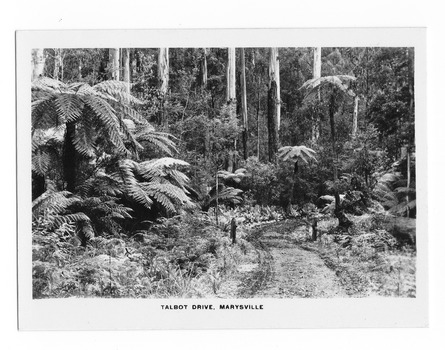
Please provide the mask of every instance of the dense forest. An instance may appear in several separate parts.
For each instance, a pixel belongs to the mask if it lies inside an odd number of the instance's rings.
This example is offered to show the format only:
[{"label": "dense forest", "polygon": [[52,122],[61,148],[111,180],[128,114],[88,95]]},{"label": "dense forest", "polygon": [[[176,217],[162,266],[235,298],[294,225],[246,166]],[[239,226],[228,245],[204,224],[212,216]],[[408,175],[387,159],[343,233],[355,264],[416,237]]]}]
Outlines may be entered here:
[{"label": "dense forest", "polygon": [[414,106],[414,52],[413,48],[353,47],[317,47],[313,48],[183,48],[33,49],[31,57],[32,131],[33,298],[90,297],[164,298],[171,297],[367,297],[371,296],[416,297],[416,192]]}]

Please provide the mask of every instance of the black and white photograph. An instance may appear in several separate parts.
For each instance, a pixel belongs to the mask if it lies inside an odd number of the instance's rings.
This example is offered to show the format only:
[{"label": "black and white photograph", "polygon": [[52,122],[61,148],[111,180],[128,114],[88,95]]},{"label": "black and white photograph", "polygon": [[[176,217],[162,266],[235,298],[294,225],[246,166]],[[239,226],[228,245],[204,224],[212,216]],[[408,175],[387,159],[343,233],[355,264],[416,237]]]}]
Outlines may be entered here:
[{"label": "black and white photograph", "polygon": [[304,45],[258,44],[258,40],[230,44],[214,41],[213,45],[156,41],[161,45],[126,45],[38,46],[27,43],[23,62],[29,62],[26,71],[29,105],[18,126],[25,141],[27,168],[22,174],[29,197],[26,230],[26,269],[30,270],[26,297],[29,303],[55,302],[118,303],[122,300],[157,304],[157,313],[180,312],[250,312],[249,317],[257,317],[270,302],[295,304],[304,299],[327,306],[331,303],[382,302],[386,305],[415,302],[426,276],[420,275],[418,249],[426,237],[425,225],[417,224],[426,197],[418,199],[423,151],[417,128],[424,90],[417,67],[424,71],[422,46],[401,40],[386,45],[363,41],[353,45],[305,40]]}]

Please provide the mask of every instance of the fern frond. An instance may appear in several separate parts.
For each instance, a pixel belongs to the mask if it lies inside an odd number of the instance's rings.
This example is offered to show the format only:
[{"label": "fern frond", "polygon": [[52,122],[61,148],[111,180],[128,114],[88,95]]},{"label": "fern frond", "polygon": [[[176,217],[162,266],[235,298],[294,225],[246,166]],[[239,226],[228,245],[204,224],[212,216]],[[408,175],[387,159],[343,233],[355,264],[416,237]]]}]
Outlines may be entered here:
[{"label": "fern frond", "polygon": [[80,200],[78,197],[74,196],[68,191],[61,191],[57,192],[47,191],[33,201],[32,205],[32,209],[33,217],[37,217],[43,215],[47,212],[51,212],[51,213],[56,215],[61,213],[67,209],[67,207]]},{"label": "fern frond", "polygon": [[139,163],[140,169],[142,169],[141,174],[143,174],[145,169],[146,170],[147,170],[151,168],[159,168],[177,166],[190,166],[190,164],[182,160],[174,158],[168,157],[162,157],[164,158],[159,158]]},{"label": "fern frond", "polygon": [[59,115],[55,106],[54,102],[55,98],[54,98],[39,101],[39,102],[32,105],[31,115],[32,119],[32,130],[41,129],[46,129],[66,123]]},{"label": "fern frond", "polygon": [[155,196],[155,193],[162,193],[166,195],[171,198],[180,202],[185,202],[190,200],[188,196],[185,194],[184,190],[170,183],[161,183],[151,182],[149,183],[143,183],[142,186],[149,194]]},{"label": "fern frond", "polygon": [[153,131],[151,126],[148,126],[144,129],[139,128],[135,136],[136,139],[140,142],[146,142],[151,145],[156,149],[158,149],[170,155],[177,153],[177,149],[175,143],[170,139],[172,135],[165,133]]},{"label": "fern frond", "polygon": [[136,124],[147,125],[148,123],[144,117],[135,110],[134,109],[122,104],[116,104],[115,109],[119,111],[122,115],[136,123]]},{"label": "fern frond", "polygon": [[81,116],[84,104],[84,103],[80,97],[74,94],[70,93],[58,94],[54,100],[57,112],[64,122],[71,122],[77,120]]},{"label": "fern frond", "polygon": [[63,215],[59,215],[54,217],[53,220],[51,227],[52,228],[60,227],[62,224],[69,223],[76,223],[86,221],[90,222],[90,219],[85,213],[81,212],[77,213]]},{"label": "fern frond", "polygon": [[93,124],[88,115],[86,114],[82,116],[82,122],[77,124],[73,140],[72,140],[75,148],[78,153],[86,157],[93,157],[95,154],[95,139],[96,135]]},{"label": "fern frond", "polygon": [[51,159],[50,155],[46,152],[42,150],[38,150],[32,154],[32,171],[39,175],[44,176],[47,172],[49,168]]},{"label": "fern frond", "polygon": [[347,94],[353,97],[356,95],[347,85],[342,82],[345,81],[355,81],[356,79],[355,77],[347,75],[336,75],[334,76],[328,76],[317,78],[311,79],[305,82],[300,88],[300,90],[304,89],[308,91],[307,92],[304,98],[306,99],[312,96],[317,93],[319,87],[330,86],[336,87],[346,94]]},{"label": "fern frond", "polygon": [[114,108],[104,100],[95,96],[84,96],[84,100],[87,105],[91,108],[99,119],[104,129],[110,140],[120,153],[125,153],[127,150],[120,136],[119,130],[118,126],[120,125],[118,118],[115,114]]},{"label": "fern frond", "polygon": [[49,92],[60,91],[66,91],[68,88],[68,86],[62,82],[51,78],[42,76],[32,81],[31,88],[33,90],[41,90]]},{"label": "fern frond", "polygon": [[296,161],[300,159],[304,161],[306,164],[310,160],[316,160],[315,156],[316,152],[310,148],[309,148],[305,146],[284,146],[286,147],[281,147],[278,151],[278,157],[285,161],[289,160]]},{"label": "fern frond", "polygon": [[232,173],[228,171],[222,170],[218,171],[217,176],[222,179],[225,180],[232,180],[237,183],[240,183],[242,178],[245,178],[243,177],[247,176],[247,170],[243,168],[238,169]]},{"label": "fern frond", "polygon": [[416,200],[412,200],[407,203],[406,201],[403,202],[391,207],[388,211],[389,213],[394,214],[402,214],[409,210],[410,210],[416,207]]},{"label": "fern frond", "polygon": [[125,82],[113,80],[107,80],[93,86],[93,89],[109,96],[123,103],[130,104],[143,104],[143,102],[130,94],[127,91],[128,86]]}]

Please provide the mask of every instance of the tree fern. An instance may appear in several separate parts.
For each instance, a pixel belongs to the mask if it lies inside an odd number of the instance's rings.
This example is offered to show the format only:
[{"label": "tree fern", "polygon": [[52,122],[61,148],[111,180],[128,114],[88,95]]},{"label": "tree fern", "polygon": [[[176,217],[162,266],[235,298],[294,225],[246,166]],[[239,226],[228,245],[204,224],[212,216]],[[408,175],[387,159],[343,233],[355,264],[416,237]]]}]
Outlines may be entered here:
[{"label": "tree fern", "polygon": [[184,186],[188,179],[188,177],[177,169],[172,169],[172,167],[179,165],[185,166],[189,163],[173,158],[161,158],[139,163],[129,160],[124,160],[119,163],[119,167],[126,192],[132,199],[150,209],[155,200],[165,208],[168,212],[176,212],[178,205],[190,205],[191,201]]},{"label": "tree fern", "polygon": [[310,160],[315,160],[316,162],[315,154],[316,152],[310,148],[309,148],[305,146],[284,146],[286,147],[281,147],[278,151],[278,157],[282,159],[284,161],[290,160],[296,162],[294,161],[303,160],[306,164]]}]

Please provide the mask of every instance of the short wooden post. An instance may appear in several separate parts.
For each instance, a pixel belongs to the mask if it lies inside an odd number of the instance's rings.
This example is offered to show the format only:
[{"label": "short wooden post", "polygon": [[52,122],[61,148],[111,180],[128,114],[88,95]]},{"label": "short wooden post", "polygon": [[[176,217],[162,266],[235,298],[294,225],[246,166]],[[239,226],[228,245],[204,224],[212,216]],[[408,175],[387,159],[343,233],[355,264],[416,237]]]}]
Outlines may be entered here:
[{"label": "short wooden post", "polygon": [[317,239],[317,220],[315,217],[312,222],[312,241],[316,241]]},{"label": "short wooden post", "polygon": [[236,227],[237,227],[236,223],[236,219],[234,218],[232,218],[231,223],[231,232],[230,237],[232,241],[232,244],[236,244]]}]

